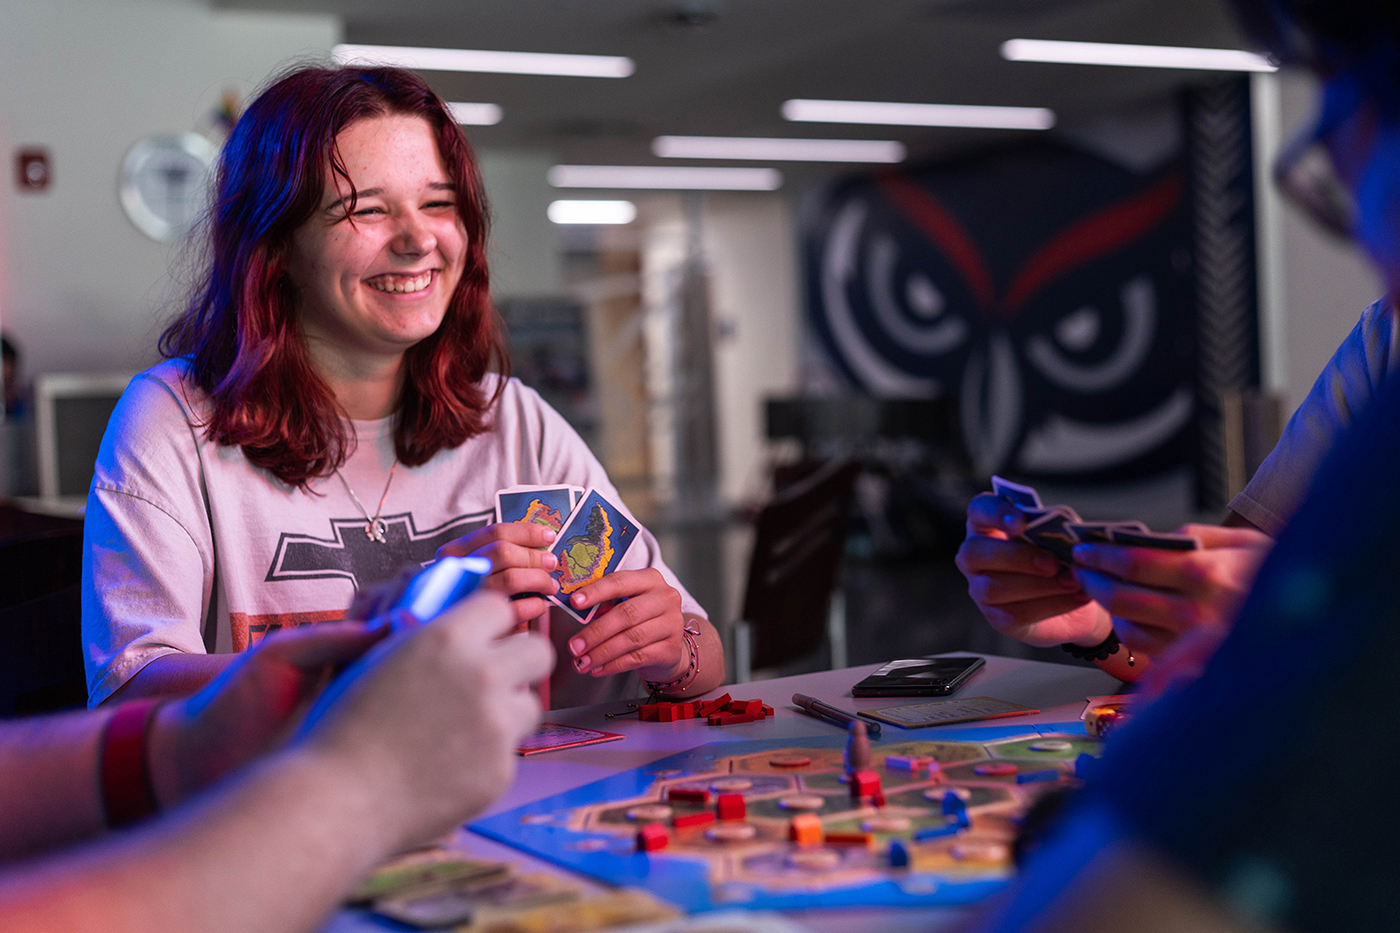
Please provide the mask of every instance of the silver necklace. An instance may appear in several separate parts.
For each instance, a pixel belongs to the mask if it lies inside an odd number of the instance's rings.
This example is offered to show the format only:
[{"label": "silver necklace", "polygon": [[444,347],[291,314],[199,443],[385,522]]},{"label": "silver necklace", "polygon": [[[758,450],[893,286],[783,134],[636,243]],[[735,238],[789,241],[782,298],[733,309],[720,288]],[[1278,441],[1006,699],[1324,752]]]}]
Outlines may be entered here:
[{"label": "silver necklace", "polygon": [[398,464],[397,457],[392,466],[377,508],[372,518],[338,467],[335,471],[351,497],[366,519],[364,531],[368,539],[380,543],[385,543],[387,534],[387,524],[380,516]]}]

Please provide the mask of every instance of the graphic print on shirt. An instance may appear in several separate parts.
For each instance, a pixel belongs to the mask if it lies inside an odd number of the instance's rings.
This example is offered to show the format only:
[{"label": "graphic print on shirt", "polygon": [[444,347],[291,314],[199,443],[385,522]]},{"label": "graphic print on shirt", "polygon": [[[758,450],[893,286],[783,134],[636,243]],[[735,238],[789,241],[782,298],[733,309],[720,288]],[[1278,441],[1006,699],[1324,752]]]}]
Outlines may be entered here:
[{"label": "graphic print on shirt", "polygon": [[385,541],[372,541],[365,533],[365,519],[361,517],[330,519],[331,538],[319,538],[312,535],[282,532],[265,583],[312,579],[341,578],[350,580],[356,590],[390,578],[407,564],[425,564],[433,560],[440,546],[486,525],[494,515],[491,509],[460,516],[434,528],[418,531],[411,512],[382,517],[387,528]]}]

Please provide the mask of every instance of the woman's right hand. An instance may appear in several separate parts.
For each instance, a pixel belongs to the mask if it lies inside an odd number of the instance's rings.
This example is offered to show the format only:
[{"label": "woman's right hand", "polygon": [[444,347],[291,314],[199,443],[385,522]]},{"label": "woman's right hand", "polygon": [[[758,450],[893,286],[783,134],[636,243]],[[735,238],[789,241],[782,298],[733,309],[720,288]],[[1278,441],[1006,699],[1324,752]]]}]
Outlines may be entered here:
[{"label": "woman's right hand", "polygon": [[550,573],[557,568],[557,558],[545,549],[555,540],[555,532],[541,525],[530,523],[498,523],[488,525],[440,547],[436,556],[479,556],[491,560],[492,571],[482,585],[512,597],[522,594],[532,594],[512,601],[511,606],[518,624],[542,615],[550,604],[542,597],[554,594],[559,586]]},{"label": "woman's right hand", "polygon": [[1084,592],[1069,571],[1049,553],[1015,538],[1026,525],[1025,514],[1003,498],[986,492],[972,499],[967,510],[967,535],[957,555],[956,564],[969,582],[969,594],[995,630],[1035,647],[1049,647],[1069,642],[1088,647],[1105,641],[1113,627],[1109,613]]}]

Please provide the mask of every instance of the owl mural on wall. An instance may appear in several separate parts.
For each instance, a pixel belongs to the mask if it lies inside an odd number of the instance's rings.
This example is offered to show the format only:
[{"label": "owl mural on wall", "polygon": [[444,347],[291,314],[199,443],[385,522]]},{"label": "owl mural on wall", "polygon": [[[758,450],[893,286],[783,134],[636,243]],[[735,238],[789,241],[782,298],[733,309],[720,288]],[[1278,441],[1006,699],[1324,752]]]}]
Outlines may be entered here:
[{"label": "owl mural on wall", "polygon": [[1144,172],[1054,142],[922,169],[898,170],[838,182],[808,202],[804,226],[808,304],[812,329],[835,367],[858,388],[880,397],[927,397],[950,392],[957,400],[967,450],[980,473],[1005,472],[1040,478],[1119,479],[1152,474],[1192,461],[1196,391],[1190,218],[1185,159],[1178,157]]}]

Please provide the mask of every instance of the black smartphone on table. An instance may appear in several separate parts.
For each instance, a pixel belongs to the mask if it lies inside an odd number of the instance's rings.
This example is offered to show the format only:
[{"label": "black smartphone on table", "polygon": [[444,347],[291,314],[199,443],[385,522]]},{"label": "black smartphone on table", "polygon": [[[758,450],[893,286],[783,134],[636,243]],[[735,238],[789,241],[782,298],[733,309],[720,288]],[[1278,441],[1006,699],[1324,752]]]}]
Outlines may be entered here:
[{"label": "black smartphone on table", "polygon": [[946,696],[953,693],[986,664],[984,658],[972,656],[896,660],[888,663],[852,687],[852,697]]}]

